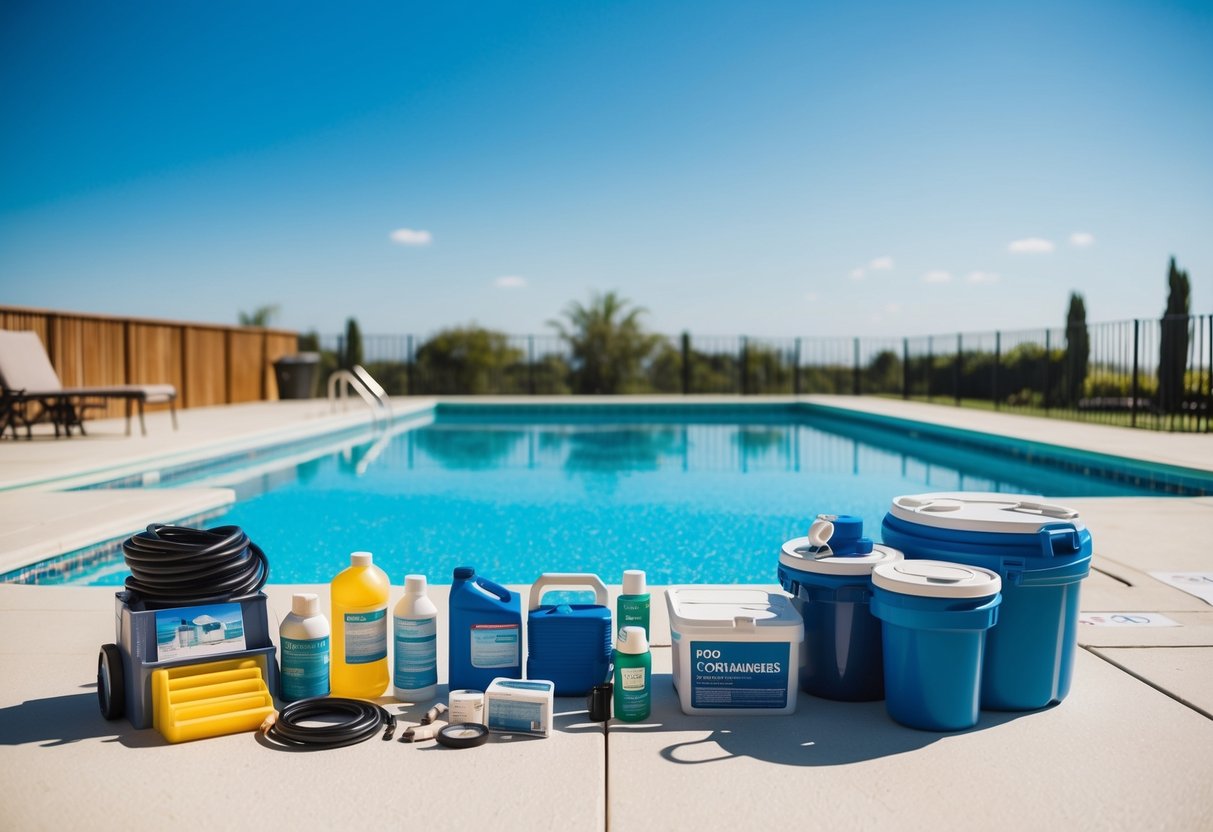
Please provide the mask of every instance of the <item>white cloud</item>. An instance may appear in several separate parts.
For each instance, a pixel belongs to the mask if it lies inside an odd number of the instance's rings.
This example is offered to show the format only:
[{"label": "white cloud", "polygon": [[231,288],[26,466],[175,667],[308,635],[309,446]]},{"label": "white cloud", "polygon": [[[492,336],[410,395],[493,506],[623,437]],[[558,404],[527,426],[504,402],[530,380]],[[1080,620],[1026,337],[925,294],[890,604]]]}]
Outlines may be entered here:
[{"label": "white cloud", "polygon": [[886,270],[890,270],[894,268],[894,259],[890,256],[883,256],[871,260],[868,267],[873,271]]},{"label": "white cloud", "polygon": [[933,270],[925,273],[922,277],[923,282],[934,284],[942,284],[951,282],[952,276],[950,272],[941,270]]},{"label": "white cloud", "polygon": [[1075,232],[1070,235],[1069,240],[1070,244],[1075,247],[1083,248],[1092,246],[1095,241],[1094,235],[1088,232]]},{"label": "white cloud", "polygon": [[1000,275],[996,273],[983,271],[971,271],[966,275],[966,279],[969,283],[978,284],[991,284],[999,282],[1001,279]]},{"label": "white cloud", "polygon": [[1048,240],[1040,238],[1027,238],[1011,242],[1007,247],[1009,252],[1014,253],[1022,253],[1033,254],[1048,253],[1053,251],[1055,247],[1054,243]]},{"label": "white cloud", "polygon": [[808,292],[804,294],[804,299],[809,302],[816,302],[818,299],[818,294],[815,292]]},{"label": "white cloud", "polygon": [[515,275],[506,275],[498,277],[494,282],[494,285],[499,288],[508,289],[515,289],[527,287],[527,282],[525,278]]},{"label": "white cloud", "polygon": [[426,230],[418,230],[406,228],[400,228],[390,233],[390,239],[397,244],[408,246],[428,246],[432,241],[432,233]]},{"label": "white cloud", "polygon": [[898,303],[892,302],[888,302],[879,307],[869,315],[869,322],[872,324],[880,324],[885,322],[891,318],[896,318],[900,316],[902,308]]},{"label": "white cloud", "polygon": [[861,267],[857,267],[851,271],[849,277],[853,280],[862,280],[865,275],[865,270]]}]

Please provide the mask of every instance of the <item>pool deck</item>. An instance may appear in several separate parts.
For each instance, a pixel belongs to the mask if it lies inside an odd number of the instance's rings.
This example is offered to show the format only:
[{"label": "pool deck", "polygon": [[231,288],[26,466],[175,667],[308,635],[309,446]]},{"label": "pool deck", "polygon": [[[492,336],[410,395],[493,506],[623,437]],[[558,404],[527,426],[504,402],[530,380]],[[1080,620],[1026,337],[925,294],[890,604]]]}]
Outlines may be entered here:
[{"label": "pool deck", "polygon": [[[464,751],[375,740],[347,749],[295,755],[266,748],[248,733],[170,746],[157,733],[99,717],[94,685],[97,649],[115,636],[112,588],[0,585],[3,667],[0,683],[0,766],[6,786],[0,829],[112,828],[239,829],[315,828],[351,821],[445,829],[491,824],[504,829],[728,829],[813,827],[911,830],[951,828],[1211,829],[1213,821],[1213,606],[1148,574],[1153,571],[1213,572],[1213,497],[1073,499],[1095,539],[1094,570],[1083,586],[1084,612],[1162,614],[1179,626],[1082,626],[1072,694],[1056,708],[1025,714],[984,712],[976,729],[948,735],[914,731],[890,722],[881,703],[835,703],[801,694],[796,715],[785,717],[693,717],[682,715],[669,683],[670,649],[663,594],[653,587],[653,716],[639,725],[588,723],[580,700],[558,700],[555,735],[545,740],[493,738],[485,747]],[[223,484],[183,490],[55,493],[54,488],[231,453],[264,443],[359,427],[370,419],[359,407],[334,415],[323,402],[281,402],[181,412],[176,433],[165,414],[148,414],[148,437],[124,437],[122,420],[89,423],[90,436],[0,443],[0,568],[135,530],[146,523],[231,499]],[[880,399],[805,396],[806,401],[1213,472],[1213,436],[1165,434]],[[272,631],[299,587],[269,586]],[[383,699],[406,722],[415,721],[429,703],[402,704]],[[445,630],[439,627],[440,683],[445,683]],[[429,400],[397,400],[396,410],[427,407]],[[431,591],[443,610],[446,586]],[[737,397],[695,400],[739,404]],[[316,590],[327,610],[327,585]]]}]

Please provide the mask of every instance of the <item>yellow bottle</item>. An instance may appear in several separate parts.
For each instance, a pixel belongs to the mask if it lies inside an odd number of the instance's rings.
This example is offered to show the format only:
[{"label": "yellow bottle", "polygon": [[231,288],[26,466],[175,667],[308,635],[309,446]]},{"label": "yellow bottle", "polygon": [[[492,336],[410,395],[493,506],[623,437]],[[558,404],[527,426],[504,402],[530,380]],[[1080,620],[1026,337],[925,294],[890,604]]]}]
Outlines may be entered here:
[{"label": "yellow bottle", "polygon": [[384,694],[389,682],[387,651],[388,602],[390,582],[385,572],[374,565],[370,552],[353,552],[350,557],[351,566],[336,575],[331,585],[332,637],[331,692],[333,696],[366,699],[374,699]]}]

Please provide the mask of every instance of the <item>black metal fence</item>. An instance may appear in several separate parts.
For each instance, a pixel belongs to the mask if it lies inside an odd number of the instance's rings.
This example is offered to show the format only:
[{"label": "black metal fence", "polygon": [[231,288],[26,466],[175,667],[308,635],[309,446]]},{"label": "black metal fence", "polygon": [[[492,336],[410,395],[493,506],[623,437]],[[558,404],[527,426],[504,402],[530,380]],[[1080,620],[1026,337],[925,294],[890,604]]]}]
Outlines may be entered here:
[{"label": "black metal fence", "polygon": [[[892,396],[1165,430],[1209,432],[1213,399],[1213,314],[1092,324],[1080,327],[893,338],[747,337],[661,336],[606,368],[590,373],[592,357],[555,335],[510,335],[475,329],[448,331],[426,338],[409,335],[375,335],[362,337],[361,360],[390,393],[400,395],[472,394],[525,395],[585,392],[683,394],[835,394]],[[341,336],[327,336],[319,341],[327,365],[336,366],[346,347]]]}]

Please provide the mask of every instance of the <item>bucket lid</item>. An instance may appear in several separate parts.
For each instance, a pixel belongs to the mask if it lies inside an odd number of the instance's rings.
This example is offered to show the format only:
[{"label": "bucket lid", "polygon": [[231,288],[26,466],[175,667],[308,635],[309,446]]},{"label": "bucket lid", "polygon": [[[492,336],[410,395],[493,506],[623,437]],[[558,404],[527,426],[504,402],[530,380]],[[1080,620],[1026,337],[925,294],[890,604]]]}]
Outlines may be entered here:
[{"label": "bucket lid", "polygon": [[746,627],[803,627],[803,622],[787,596],[782,593],[763,589],[722,585],[673,586],[666,590],[667,602],[672,621],[678,626],[723,628]]},{"label": "bucket lid", "polygon": [[876,586],[898,594],[928,597],[955,598],[975,598],[995,595],[1001,588],[1001,578],[997,573],[984,568],[940,561],[915,559],[889,563],[876,567],[872,573],[872,581]]},{"label": "bucket lid", "polygon": [[1034,534],[1044,527],[1066,522],[1078,530],[1084,529],[1077,510],[1065,506],[1045,502],[1042,496],[975,492],[936,492],[923,494],[899,496],[893,499],[889,514],[906,522],[952,530],[995,533]]},{"label": "bucket lid", "polygon": [[843,576],[852,575],[866,576],[879,564],[903,560],[903,553],[899,550],[879,544],[873,544],[871,552],[861,555],[843,556],[829,555],[821,558],[821,550],[806,536],[787,541],[783,545],[780,556],[780,563],[790,569],[811,573]]}]

